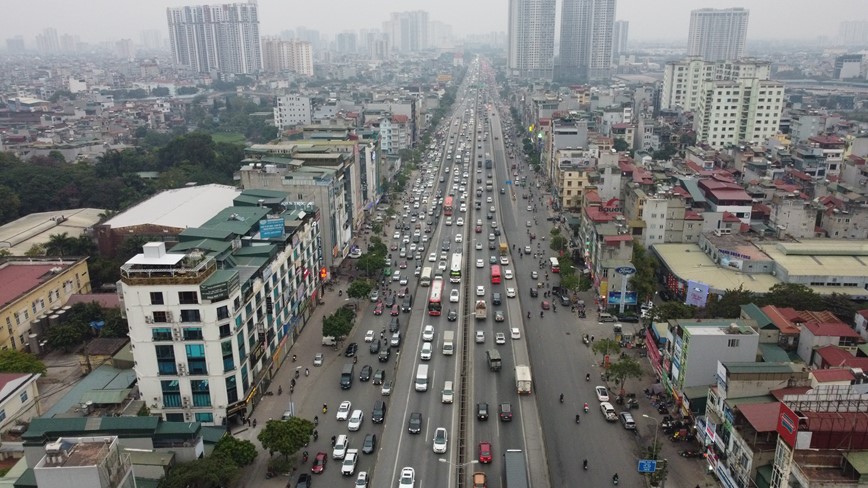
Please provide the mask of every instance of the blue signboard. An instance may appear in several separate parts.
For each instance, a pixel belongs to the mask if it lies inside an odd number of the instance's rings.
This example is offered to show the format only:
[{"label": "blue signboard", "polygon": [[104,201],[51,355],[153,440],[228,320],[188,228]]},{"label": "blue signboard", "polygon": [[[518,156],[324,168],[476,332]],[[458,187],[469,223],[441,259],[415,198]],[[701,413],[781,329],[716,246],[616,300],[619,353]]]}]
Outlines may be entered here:
[{"label": "blue signboard", "polygon": [[657,460],[638,460],[638,472],[643,473],[652,473],[656,471],[656,466]]},{"label": "blue signboard", "polygon": [[506,180],[505,183],[507,185],[511,185],[513,184],[512,180]]},{"label": "blue signboard", "polygon": [[[621,301],[621,293],[618,291],[610,291],[608,294],[608,305],[620,305]],[[634,291],[628,291],[625,295],[625,304],[630,305],[637,305],[637,293]]]},{"label": "blue signboard", "polygon": [[264,219],[259,221],[260,227],[260,238],[278,238],[283,236],[285,224],[284,218],[278,218],[274,219]]}]

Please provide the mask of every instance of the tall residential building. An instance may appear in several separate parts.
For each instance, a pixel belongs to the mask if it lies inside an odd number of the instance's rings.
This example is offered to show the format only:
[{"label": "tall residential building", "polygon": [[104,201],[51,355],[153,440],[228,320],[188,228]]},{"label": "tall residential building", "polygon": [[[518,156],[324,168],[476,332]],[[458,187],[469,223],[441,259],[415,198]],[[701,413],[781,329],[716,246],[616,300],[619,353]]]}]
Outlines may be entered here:
[{"label": "tall residential building", "polygon": [[611,77],[614,20],[616,4],[616,0],[564,0],[562,6],[559,63],[559,78],[565,81],[588,81],[605,80]]},{"label": "tall residential building", "polygon": [[240,3],[216,5],[205,5],[167,8],[167,15],[170,41],[174,64],[201,73],[247,74],[262,71],[262,56],[259,31],[258,8],[255,0],[248,3]]},{"label": "tall residential building", "polygon": [[301,124],[311,124],[312,120],[312,109],[310,97],[295,95],[288,95],[276,97],[276,104],[274,110],[274,124],[280,132],[285,128]]},{"label": "tall residential building", "polygon": [[263,70],[272,73],[287,72],[287,71],[308,76],[313,76],[313,60],[312,47],[310,42],[298,40],[285,41],[277,37],[264,37],[262,41],[263,61]]},{"label": "tall residential building", "polygon": [[859,21],[845,21],[840,23],[839,28],[839,39],[842,44],[850,46],[865,46],[868,42],[868,21],[861,20]]},{"label": "tall residential building", "polygon": [[784,86],[780,82],[755,78],[747,78],[735,81],[704,81],[698,107],[694,115],[693,124],[698,142],[704,142],[715,148],[721,148],[742,143],[760,144],[778,132],[782,110],[784,105]]},{"label": "tall residential building", "polygon": [[691,11],[688,42],[688,56],[699,56],[708,61],[731,60],[743,57],[749,16],[749,11],[743,8],[713,9],[705,8]]},{"label": "tall residential building", "polygon": [[627,50],[628,36],[629,22],[627,21],[620,20],[614,22],[613,26],[612,45],[612,56],[613,60],[617,60],[620,55],[625,54]]},{"label": "tall residential building", "polygon": [[536,79],[552,79],[553,73],[554,40],[556,9],[556,0],[509,0],[508,25],[508,67],[509,75],[514,77]]},{"label": "tall residential building", "polygon": [[60,42],[60,38],[56,29],[54,28],[45,28],[42,33],[36,35],[36,47],[39,52],[51,53],[60,51],[61,47]]},{"label": "tall residential building", "polygon": [[163,37],[163,33],[161,30],[153,29],[149,29],[140,32],[140,41],[142,46],[147,50],[158,50],[164,48]]},{"label": "tall residential building", "polygon": [[336,37],[336,51],[340,53],[353,54],[357,52],[357,41],[358,37],[355,32],[345,32],[341,33],[338,33]]},{"label": "tall residential building", "polygon": [[407,12],[395,12],[390,14],[390,20],[384,22],[383,27],[389,37],[393,50],[404,52],[418,52],[426,49],[430,47],[429,35],[429,14],[425,11],[409,11]]},{"label": "tall residential building", "polygon": [[730,81],[738,81],[744,79],[752,79],[769,80],[771,62],[748,59],[729,62],[713,62],[705,61],[699,58],[689,58],[684,60],[669,62],[665,65],[660,105],[662,109],[674,110],[679,108],[684,111],[695,111],[700,103],[705,81],[713,80]]}]

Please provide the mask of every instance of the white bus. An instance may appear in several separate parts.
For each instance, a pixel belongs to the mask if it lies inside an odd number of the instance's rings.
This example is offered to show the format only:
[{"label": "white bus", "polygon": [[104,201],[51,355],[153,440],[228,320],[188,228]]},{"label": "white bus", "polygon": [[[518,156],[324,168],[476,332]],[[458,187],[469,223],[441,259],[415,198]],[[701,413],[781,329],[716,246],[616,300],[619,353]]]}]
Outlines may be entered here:
[{"label": "white bus", "polygon": [[419,283],[421,287],[426,287],[430,286],[433,272],[431,266],[425,266],[422,270]]},{"label": "white bus", "polygon": [[462,253],[453,253],[452,258],[450,270],[450,283],[460,283],[461,279],[462,267]]}]

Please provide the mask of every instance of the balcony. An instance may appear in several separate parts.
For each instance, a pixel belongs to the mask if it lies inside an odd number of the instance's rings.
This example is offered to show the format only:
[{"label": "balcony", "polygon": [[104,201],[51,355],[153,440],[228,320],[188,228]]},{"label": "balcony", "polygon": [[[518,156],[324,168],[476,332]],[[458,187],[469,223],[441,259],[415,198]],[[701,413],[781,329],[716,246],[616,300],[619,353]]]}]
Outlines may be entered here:
[{"label": "balcony", "polygon": [[125,284],[133,286],[152,285],[199,285],[216,271],[216,262],[213,257],[208,256],[197,260],[186,257],[176,266],[146,266],[127,262],[121,268],[121,279]]}]

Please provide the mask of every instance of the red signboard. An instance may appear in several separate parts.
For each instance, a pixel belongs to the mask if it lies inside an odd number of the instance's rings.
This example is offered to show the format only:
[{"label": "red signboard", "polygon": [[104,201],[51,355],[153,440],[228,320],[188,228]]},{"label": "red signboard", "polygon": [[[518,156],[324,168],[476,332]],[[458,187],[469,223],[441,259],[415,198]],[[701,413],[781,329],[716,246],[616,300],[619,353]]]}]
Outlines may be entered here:
[{"label": "red signboard", "polygon": [[796,414],[783,403],[781,403],[780,406],[777,424],[777,432],[783,441],[792,448],[795,448],[796,439],[798,432],[798,418]]}]

